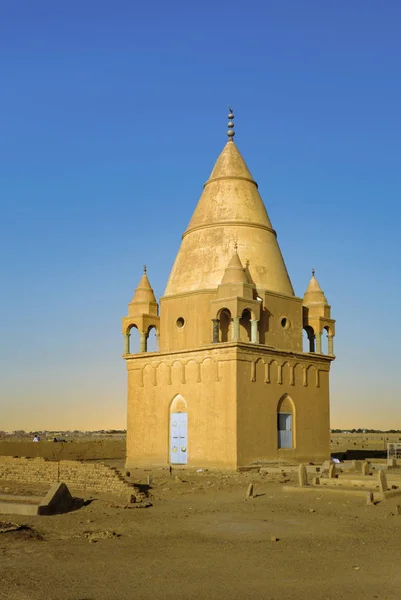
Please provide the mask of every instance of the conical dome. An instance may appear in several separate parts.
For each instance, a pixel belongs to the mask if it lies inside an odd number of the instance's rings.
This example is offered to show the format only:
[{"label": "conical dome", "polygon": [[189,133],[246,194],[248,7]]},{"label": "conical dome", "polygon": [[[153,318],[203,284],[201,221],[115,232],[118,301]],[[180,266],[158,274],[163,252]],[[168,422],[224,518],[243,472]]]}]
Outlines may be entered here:
[{"label": "conical dome", "polygon": [[241,253],[247,260],[248,271],[253,282],[259,290],[269,290],[292,296],[294,292],[277,241],[276,236],[256,184],[246,164],[234,142],[230,140],[223,149],[206,184],[188,227],[185,233],[167,284],[165,295],[169,295],[216,288],[222,280],[226,266],[231,256],[232,245],[236,240]]},{"label": "conical dome", "polygon": [[158,307],[154,293],[147,276],[146,267],[144,267],[144,271],[139,283],[135,291],[131,302],[129,305],[129,315],[131,316],[144,314],[157,315],[158,311]]},{"label": "conical dome", "polygon": [[312,277],[310,281],[307,289],[304,295],[303,303],[305,306],[318,305],[316,304],[323,305],[329,305],[326,298],[314,274],[314,271],[312,271]]},{"label": "conical dome", "polygon": [[247,275],[246,271],[241,262],[236,249],[225,271],[222,279],[221,284],[234,283],[249,283],[249,279]]}]

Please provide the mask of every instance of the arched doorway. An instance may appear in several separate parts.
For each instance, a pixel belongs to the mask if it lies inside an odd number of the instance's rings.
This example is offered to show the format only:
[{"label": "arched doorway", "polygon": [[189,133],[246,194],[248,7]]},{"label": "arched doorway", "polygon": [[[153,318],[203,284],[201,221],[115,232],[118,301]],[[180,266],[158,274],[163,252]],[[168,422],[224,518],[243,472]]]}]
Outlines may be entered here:
[{"label": "arched doorway", "polygon": [[294,406],[292,401],[288,395],[284,395],[279,401],[277,411],[277,424],[278,444],[278,448],[287,448],[289,449],[294,448],[295,444],[294,445],[295,413]]},{"label": "arched doorway", "polygon": [[170,407],[170,425],[169,448],[170,463],[175,464],[187,464],[188,460],[188,422],[187,405],[184,399],[181,395],[177,395],[173,400]]}]

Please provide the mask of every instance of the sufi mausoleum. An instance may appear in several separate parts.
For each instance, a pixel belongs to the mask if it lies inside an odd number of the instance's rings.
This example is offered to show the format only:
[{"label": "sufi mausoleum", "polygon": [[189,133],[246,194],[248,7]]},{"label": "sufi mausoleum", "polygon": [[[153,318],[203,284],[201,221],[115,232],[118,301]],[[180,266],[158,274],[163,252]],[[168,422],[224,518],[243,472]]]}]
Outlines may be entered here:
[{"label": "sufi mausoleum", "polygon": [[[123,321],[128,382],[127,467],[180,465],[232,469],[264,461],[322,461],[329,457],[329,374],[333,353],[335,326],[327,300],[313,273],[303,298],[296,296],[271,223],[257,185],[234,141],[233,114],[230,110],[228,140],[216,162],[185,232],[168,280],[164,295],[157,303],[145,269]],[[156,352],[147,352],[147,338],[154,327],[158,344]],[[135,327],[141,336],[139,348],[130,348],[130,330]],[[327,354],[322,353],[322,335],[328,335]],[[303,351],[303,330],[308,336],[308,352]]]}]

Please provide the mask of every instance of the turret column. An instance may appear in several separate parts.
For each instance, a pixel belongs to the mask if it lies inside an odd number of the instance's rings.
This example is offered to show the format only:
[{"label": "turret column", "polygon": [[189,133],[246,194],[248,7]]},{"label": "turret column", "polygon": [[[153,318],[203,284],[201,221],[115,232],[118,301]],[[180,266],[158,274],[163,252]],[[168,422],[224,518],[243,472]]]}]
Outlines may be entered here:
[{"label": "turret column", "polygon": [[240,318],[239,316],[237,317],[233,317],[232,321],[233,323],[232,336],[232,340],[239,340],[240,338]]},{"label": "turret column", "polygon": [[258,326],[259,320],[258,320],[254,319],[256,320],[251,320],[251,343],[259,343],[259,335]]},{"label": "turret column", "polygon": [[328,337],[328,353],[330,356],[334,356],[334,336],[330,335]]},{"label": "turret column", "polygon": [[158,332],[156,332],[156,351],[159,352],[160,350],[160,333]]},{"label": "turret column", "polygon": [[139,352],[146,352],[147,350],[147,338],[146,333],[142,333],[141,331],[140,336],[140,345]]},{"label": "turret column", "polygon": [[320,354],[322,353],[321,346],[321,340],[322,334],[323,333],[319,332],[317,333],[316,334],[316,353]]},{"label": "turret column", "polygon": [[130,334],[128,331],[124,336],[124,354],[129,354],[130,352]]},{"label": "turret column", "polygon": [[219,328],[220,320],[216,318],[217,319],[212,319],[213,327],[213,338],[212,342],[214,343],[218,343],[219,341]]}]

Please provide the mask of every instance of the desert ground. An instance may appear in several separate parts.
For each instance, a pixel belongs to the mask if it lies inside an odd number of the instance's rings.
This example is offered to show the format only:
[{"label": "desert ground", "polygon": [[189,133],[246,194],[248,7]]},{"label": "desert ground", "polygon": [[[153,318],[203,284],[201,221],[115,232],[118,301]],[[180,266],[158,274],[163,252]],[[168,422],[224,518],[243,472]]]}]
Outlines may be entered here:
[{"label": "desert ground", "polygon": [[[72,494],[85,498],[85,507],[67,514],[51,516],[0,515],[3,525],[11,522],[24,525],[23,529],[0,533],[0,600],[44,600],[213,599],[319,600],[362,599],[399,600],[401,596],[401,517],[397,509],[401,496],[367,506],[365,498],[318,490],[305,494],[288,492],[283,488],[297,482],[297,474],[282,466],[282,471],[263,474],[253,471],[234,473],[184,470],[131,471],[130,480],[144,487],[152,504],[149,508],[128,508],[113,495],[91,494],[72,489]],[[47,488],[40,486],[29,486],[0,480],[0,493],[41,495]],[[106,463],[124,469],[123,459],[104,459]],[[254,483],[254,498],[245,499],[249,483]]]}]

